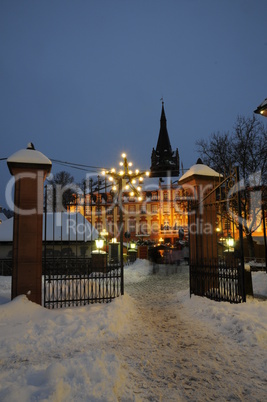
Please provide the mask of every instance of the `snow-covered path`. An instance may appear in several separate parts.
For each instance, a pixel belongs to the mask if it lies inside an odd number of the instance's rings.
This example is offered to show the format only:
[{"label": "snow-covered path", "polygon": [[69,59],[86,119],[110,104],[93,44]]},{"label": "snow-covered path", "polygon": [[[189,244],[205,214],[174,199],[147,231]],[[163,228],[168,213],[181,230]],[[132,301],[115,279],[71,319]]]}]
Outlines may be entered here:
[{"label": "snow-covered path", "polygon": [[[265,401],[267,392],[267,305],[265,301],[252,300],[238,305],[217,302],[194,296],[190,300],[188,286],[188,266],[172,267],[163,266],[155,273],[147,261],[140,260],[125,269],[125,296],[115,299],[112,303],[48,310],[31,302],[24,295],[10,301],[11,278],[0,277],[0,400],[4,402],[33,402],[37,401],[74,402],[199,401]],[[254,273],[255,285],[260,294],[267,295],[267,273]]]},{"label": "snow-covered path", "polygon": [[267,390],[266,365],[267,361],[267,355],[255,352],[253,347],[240,345],[236,340],[218,333],[213,333],[201,322],[185,315],[177,297],[177,292],[186,285],[187,268],[180,267],[176,274],[164,275],[159,273],[139,283],[126,285],[126,292],[134,298],[137,311],[132,323],[132,330],[129,336],[119,340],[116,344],[109,345],[118,354],[128,376],[128,384],[136,400],[165,401],[226,401],[265,401]]}]

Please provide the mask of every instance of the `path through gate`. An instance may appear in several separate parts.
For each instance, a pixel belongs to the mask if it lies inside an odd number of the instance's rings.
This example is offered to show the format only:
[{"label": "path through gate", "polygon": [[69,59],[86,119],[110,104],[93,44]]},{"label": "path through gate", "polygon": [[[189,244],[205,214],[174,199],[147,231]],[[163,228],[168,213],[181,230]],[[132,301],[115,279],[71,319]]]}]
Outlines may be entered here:
[{"label": "path through gate", "polygon": [[199,189],[197,198],[189,203],[188,219],[189,223],[190,265],[190,294],[204,296],[219,301],[227,301],[235,303],[245,302],[246,298],[244,282],[244,267],[243,234],[242,221],[237,217],[241,217],[241,210],[238,168],[234,168],[226,179],[220,178],[216,186],[206,194],[202,195]]}]

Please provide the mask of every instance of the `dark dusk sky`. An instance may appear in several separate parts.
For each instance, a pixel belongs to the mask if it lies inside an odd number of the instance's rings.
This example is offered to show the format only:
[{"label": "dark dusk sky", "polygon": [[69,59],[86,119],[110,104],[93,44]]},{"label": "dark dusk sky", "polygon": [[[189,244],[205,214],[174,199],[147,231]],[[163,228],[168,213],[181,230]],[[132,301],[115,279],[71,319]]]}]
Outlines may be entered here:
[{"label": "dark dusk sky", "polygon": [[[185,168],[189,168],[198,158],[195,143],[197,139],[207,137],[213,132],[231,131],[238,115],[252,116],[254,110],[267,96],[267,0],[127,0],[0,0],[0,127],[1,135],[0,158],[8,157],[19,149],[26,148],[28,142],[33,142],[36,148],[50,158],[77,163],[110,168],[117,165],[122,151],[126,151],[137,169],[149,169],[152,148],[156,146],[159,130],[162,96],[164,99],[168,130],[172,148],[179,148],[180,158]],[[4,194],[6,185],[10,177],[5,161],[0,161],[0,205],[5,206]],[[80,181],[84,173],[72,169],[76,181]],[[63,166],[54,164],[53,171],[66,170]]]}]

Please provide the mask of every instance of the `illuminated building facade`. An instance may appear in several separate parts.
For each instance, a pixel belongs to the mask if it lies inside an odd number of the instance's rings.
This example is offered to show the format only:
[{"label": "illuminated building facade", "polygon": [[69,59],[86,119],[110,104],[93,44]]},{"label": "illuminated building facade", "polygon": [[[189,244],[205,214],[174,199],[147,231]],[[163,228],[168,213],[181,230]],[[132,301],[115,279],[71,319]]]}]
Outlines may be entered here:
[{"label": "illuminated building facade", "polygon": [[[163,242],[175,244],[183,232],[186,239],[187,235],[187,202],[184,198],[184,190],[176,183],[164,184],[160,182],[157,189],[146,191],[142,191],[142,201],[124,191],[122,197],[124,225],[124,232],[130,233],[130,240],[136,240],[141,239],[145,241],[149,239],[157,243],[162,238]],[[109,233],[110,237],[117,237],[119,226],[119,211],[117,195],[112,191],[99,191],[88,194],[78,196],[76,203],[70,206],[70,212],[77,211],[84,215],[89,222],[99,231],[106,229]]]}]

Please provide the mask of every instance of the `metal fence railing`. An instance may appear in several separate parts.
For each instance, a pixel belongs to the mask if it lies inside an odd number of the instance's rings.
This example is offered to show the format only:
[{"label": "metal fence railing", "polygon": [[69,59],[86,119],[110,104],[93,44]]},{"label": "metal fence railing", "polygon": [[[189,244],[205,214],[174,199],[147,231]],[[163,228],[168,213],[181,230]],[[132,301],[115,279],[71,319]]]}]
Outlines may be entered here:
[{"label": "metal fence railing", "polygon": [[200,296],[204,296],[213,300],[220,301],[227,301],[233,303],[239,303],[243,301],[244,293],[242,277],[242,269],[238,259],[233,259],[230,263],[224,260],[213,259],[211,260],[204,260],[196,262],[197,261],[190,261],[190,294],[194,294]]},{"label": "metal fence railing", "polygon": [[93,303],[108,302],[121,294],[121,278],[120,265],[117,264],[107,265],[105,269],[92,266],[91,259],[87,258],[67,258],[69,259],[46,260],[46,265],[43,274],[44,287],[43,298],[43,306],[49,308],[59,308],[73,306],[79,306]]},{"label": "metal fence railing", "polygon": [[11,276],[12,274],[12,270],[13,262],[12,258],[8,259],[0,259],[0,275],[3,276]]}]

